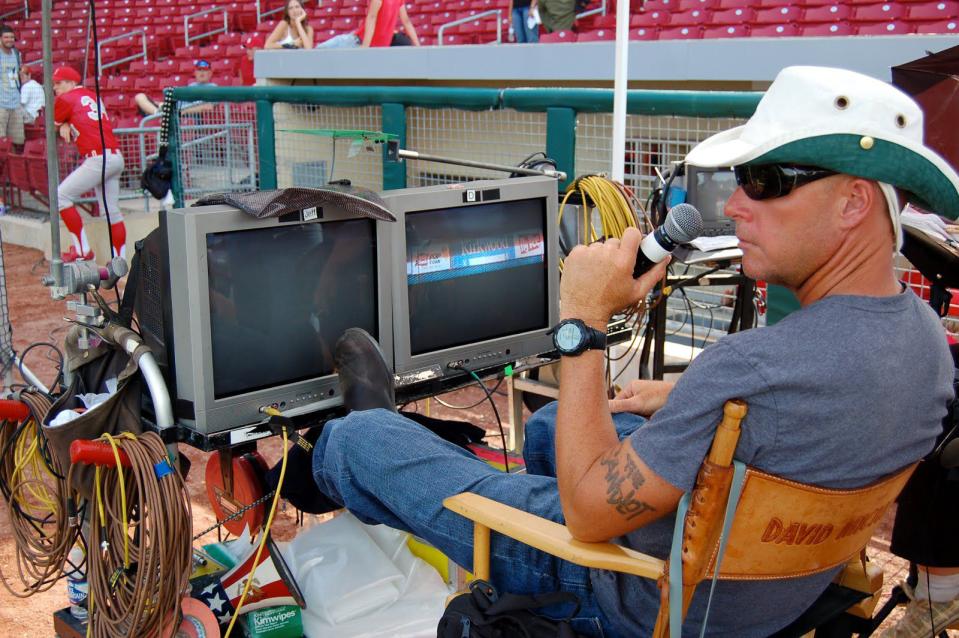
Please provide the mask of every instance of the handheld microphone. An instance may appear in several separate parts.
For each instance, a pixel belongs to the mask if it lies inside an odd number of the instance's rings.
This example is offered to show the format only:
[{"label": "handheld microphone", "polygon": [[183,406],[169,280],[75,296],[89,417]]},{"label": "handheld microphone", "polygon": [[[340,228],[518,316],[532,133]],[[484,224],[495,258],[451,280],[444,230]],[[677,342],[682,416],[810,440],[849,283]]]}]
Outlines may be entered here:
[{"label": "handheld microphone", "polygon": [[670,209],[667,214],[664,223],[643,239],[637,254],[636,262],[632,277],[637,278],[663,260],[677,248],[679,244],[689,242],[696,238],[702,233],[704,225],[700,212],[692,205],[685,203],[680,203]]}]

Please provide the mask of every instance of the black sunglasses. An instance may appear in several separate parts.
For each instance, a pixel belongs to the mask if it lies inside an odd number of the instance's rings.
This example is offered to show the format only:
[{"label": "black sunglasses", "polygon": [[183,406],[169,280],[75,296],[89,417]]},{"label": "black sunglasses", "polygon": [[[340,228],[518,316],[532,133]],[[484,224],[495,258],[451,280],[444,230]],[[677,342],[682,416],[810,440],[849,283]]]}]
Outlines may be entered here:
[{"label": "black sunglasses", "polygon": [[795,189],[817,180],[838,174],[834,171],[819,168],[776,164],[764,164],[762,165],[742,165],[734,168],[737,184],[742,187],[745,194],[753,200],[766,200],[786,196]]}]

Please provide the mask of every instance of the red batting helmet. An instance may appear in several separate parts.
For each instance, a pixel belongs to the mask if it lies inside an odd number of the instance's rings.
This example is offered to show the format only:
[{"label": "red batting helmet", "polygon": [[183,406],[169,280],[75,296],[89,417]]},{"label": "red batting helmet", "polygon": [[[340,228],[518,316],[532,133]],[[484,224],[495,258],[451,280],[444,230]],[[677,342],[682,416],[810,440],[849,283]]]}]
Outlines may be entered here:
[{"label": "red batting helmet", "polygon": [[53,78],[53,82],[66,81],[71,81],[78,84],[82,83],[82,79],[77,71],[71,67],[67,66],[61,66],[54,71]]}]

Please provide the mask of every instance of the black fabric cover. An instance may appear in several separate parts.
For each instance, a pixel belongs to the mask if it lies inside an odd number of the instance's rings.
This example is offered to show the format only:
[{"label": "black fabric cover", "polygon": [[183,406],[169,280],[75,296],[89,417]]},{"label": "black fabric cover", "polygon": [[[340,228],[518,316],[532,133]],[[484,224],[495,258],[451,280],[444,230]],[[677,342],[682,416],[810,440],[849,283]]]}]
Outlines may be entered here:
[{"label": "black fabric cover", "polygon": [[[470,591],[455,597],[451,600],[439,622],[437,630],[437,638],[577,638],[568,621],[579,609],[578,597],[568,592],[555,592],[533,595],[500,594],[487,582],[479,580],[470,583]],[[568,604],[570,613],[566,620],[553,620],[537,614],[534,610],[559,604]]]}]

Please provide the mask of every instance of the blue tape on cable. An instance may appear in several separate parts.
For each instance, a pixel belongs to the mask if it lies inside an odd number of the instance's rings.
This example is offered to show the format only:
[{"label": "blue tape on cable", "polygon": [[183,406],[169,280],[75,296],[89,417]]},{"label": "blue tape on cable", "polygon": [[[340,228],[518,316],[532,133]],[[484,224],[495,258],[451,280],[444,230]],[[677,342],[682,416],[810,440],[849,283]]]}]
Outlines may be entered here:
[{"label": "blue tape on cable", "polygon": [[155,473],[158,479],[161,479],[167,475],[171,474],[173,470],[167,459],[164,459],[154,465]]}]

